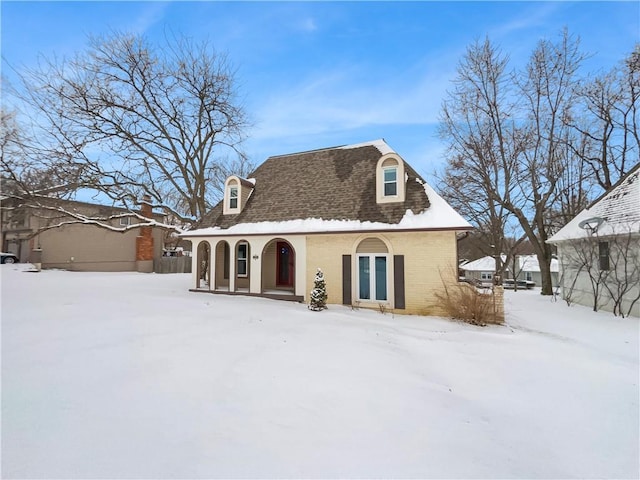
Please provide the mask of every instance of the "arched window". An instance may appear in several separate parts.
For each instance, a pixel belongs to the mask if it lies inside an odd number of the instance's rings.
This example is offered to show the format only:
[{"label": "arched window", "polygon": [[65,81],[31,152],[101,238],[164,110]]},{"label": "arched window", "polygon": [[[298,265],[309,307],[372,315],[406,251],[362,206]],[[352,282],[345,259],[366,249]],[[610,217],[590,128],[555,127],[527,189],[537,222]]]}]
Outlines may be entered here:
[{"label": "arched window", "polygon": [[225,183],[225,190],[223,208],[223,214],[235,214],[240,213],[240,183],[237,178],[233,177],[229,177]]},{"label": "arched window", "polygon": [[387,154],[380,158],[377,165],[376,174],[376,189],[377,203],[403,202],[405,199],[405,178],[404,163],[396,154]]},{"label": "arched window", "polygon": [[366,238],[359,243],[356,252],[356,276],[357,294],[358,300],[381,301],[389,301],[388,288],[389,264],[389,254],[387,246],[382,240],[375,238]]}]

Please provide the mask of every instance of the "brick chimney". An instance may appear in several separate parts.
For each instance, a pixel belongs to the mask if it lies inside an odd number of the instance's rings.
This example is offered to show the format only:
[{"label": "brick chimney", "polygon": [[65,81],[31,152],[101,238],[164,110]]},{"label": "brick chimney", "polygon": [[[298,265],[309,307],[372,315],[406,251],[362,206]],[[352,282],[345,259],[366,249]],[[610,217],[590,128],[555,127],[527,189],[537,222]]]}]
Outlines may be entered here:
[{"label": "brick chimney", "polygon": [[[153,272],[154,242],[152,231],[152,227],[141,227],[139,236],[136,239],[136,263],[138,272],[149,273]],[[151,219],[152,215],[151,197],[148,195],[144,195],[140,204],[140,214],[145,217]]]}]

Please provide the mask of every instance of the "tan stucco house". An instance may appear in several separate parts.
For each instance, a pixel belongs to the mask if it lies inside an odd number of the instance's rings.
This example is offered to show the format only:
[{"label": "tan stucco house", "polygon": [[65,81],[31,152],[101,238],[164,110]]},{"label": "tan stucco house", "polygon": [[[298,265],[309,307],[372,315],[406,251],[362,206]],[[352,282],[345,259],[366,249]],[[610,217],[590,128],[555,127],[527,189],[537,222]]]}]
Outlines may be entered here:
[{"label": "tan stucco house", "polygon": [[[138,228],[133,225],[141,222],[126,209],[78,201],[44,198],[39,200],[41,207],[28,207],[6,208],[11,200],[4,200],[1,225],[2,247],[3,251],[15,254],[21,262],[37,262],[43,268],[55,268],[79,271],[140,271],[149,272],[153,270],[153,259],[161,257],[164,234],[163,229],[150,227]],[[98,227],[90,222],[82,223],[81,218],[98,218],[107,219],[101,222],[109,228]],[[144,203],[141,209],[148,208],[147,216],[161,222],[165,216],[151,212],[150,205]]]},{"label": "tan stucco house", "polygon": [[182,234],[194,243],[192,290],[219,293],[255,295],[308,302],[316,270],[322,268],[326,281],[329,304],[354,305],[414,314],[441,314],[434,292],[442,290],[443,282],[457,283],[456,235],[471,228],[470,224],[459,215],[393,150],[382,140],[365,143],[270,157],[246,179],[232,176],[226,180],[223,199],[206,217],[201,228]]}]

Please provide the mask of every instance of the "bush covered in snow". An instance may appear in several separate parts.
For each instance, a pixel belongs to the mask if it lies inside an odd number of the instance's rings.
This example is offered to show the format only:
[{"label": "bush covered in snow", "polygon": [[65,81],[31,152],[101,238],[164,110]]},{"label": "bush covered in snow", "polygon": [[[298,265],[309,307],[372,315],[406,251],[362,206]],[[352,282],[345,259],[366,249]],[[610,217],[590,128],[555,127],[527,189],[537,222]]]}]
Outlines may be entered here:
[{"label": "bush covered in snow", "polygon": [[326,285],[323,274],[322,270],[318,268],[314,281],[314,287],[311,292],[310,297],[310,301],[309,308],[314,311],[319,311],[327,308],[326,303],[327,298]]}]

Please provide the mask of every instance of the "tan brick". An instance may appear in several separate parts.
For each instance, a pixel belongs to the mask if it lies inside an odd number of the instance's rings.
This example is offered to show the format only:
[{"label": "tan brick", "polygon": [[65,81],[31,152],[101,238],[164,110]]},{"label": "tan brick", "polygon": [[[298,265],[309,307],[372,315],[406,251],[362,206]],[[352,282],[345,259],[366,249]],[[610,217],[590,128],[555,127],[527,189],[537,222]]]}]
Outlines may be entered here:
[{"label": "tan brick", "polygon": [[[359,233],[307,235],[307,291],[311,291],[316,270],[319,266],[323,270],[327,286],[328,304],[342,304],[342,255],[354,255],[358,243],[365,238],[373,237],[386,241],[390,255],[405,255],[405,295],[406,309],[396,309],[395,313],[439,315],[443,313],[434,294],[443,289],[443,282],[452,283],[457,282],[456,235],[454,231],[434,231],[430,232],[394,232],[379,234],[363,234]],[[378,308],[378,303],[374,302],[368,305],[372,308]],[[393,308],[392,297],[387,308]]]}]

